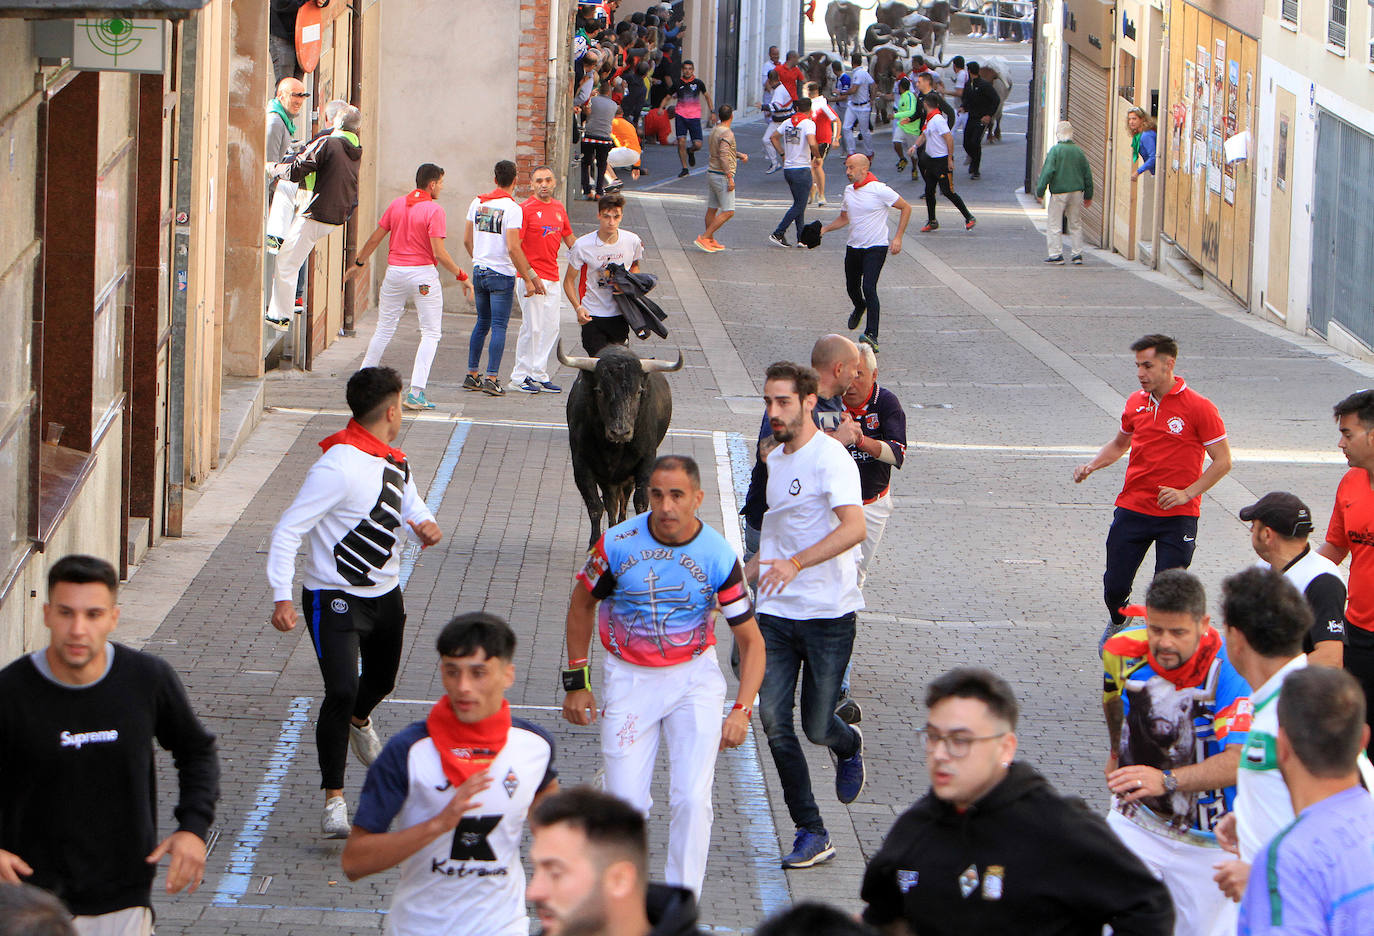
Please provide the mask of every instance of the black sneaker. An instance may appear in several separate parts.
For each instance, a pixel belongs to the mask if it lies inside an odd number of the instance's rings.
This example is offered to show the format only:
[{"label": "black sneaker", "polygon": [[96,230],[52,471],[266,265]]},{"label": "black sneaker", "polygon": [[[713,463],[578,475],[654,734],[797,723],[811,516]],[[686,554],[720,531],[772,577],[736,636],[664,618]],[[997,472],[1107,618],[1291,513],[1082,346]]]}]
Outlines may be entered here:
[{"label": "black sneaker", "polygon": [[696,163],[696,150],[688,147],[687,156],[689,166],[695,167]]},{"label": "black sneaker", "polygon": [[969,173],[969,178],[972,180],[977,180],[981,178],[980,173],[976,172]]},{"label": "black sneaker", "polygon": [[497,379],[489,376],[482,380],[480,389],[483,393],[493,396],[502,396],[506,394],[506,390]]},{"label": "black sneaker", "polygon": [[689,175],[689,169],[684,167],[681,170],[678,175],[679,178],[685,177]]},{"label": "black sneaker", "polygon": [[853,725],[862,721],[862,710],[858,702],[847,694],[842,696],[834,711],[836,715],[847,724]]},{"label": "black sneaker", "polygon": [[1083,258],[1081,254],[1076,254],[1071,256],[1071,262],[1076,265],[1082,265],[1083,261]]},{"label": "black sneaker", "polygon": [[791,247],[792,245],[787,240],[785,234],[777,233],[769,234],[768,241],[775,246],[782,247]]},{"label": "black sneaker", "polygon": [[899,159],[896,165],[896,170],[899,172],[903,171],[907,169],[908,164],[907,159],[903,158]]},{"label": "black sneaker", "polygon": [[1050,264],[1064,264],[1064,258],[1062,254],[1059,254],[1045,259],[1044,262]]},{"label": "black sneaker", "polygon": [[473,374],[469,374],[465,376],[462,386],[462,389],[466,391],[482,391],[482,383],[480,378]]},{"label": "black sneaker", "polygon": [[859,337],[859,342],[863,344],[867,344],[875,354],[879,353],[879,346],[877,338],[865,333]]},{"label": "black sneaker", "polygon": [[857,308],[852,311],[848,319],[847,327],[850,331],[857,329],[865,313],[866,309]]}]

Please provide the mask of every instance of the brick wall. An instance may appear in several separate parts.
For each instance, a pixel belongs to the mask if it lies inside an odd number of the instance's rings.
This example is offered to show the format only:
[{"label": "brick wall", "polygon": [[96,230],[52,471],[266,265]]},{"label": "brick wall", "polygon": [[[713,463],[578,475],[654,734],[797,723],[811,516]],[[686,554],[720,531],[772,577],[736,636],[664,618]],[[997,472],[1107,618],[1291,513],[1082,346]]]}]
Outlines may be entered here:
[{"label": "brick wall", "polygon": [[548,159],[547,142],[548,134],[546,102],[550,92],[547,69],[550,5],[550,0],[520,0],[520,29],[522,37],[519,48],[516,150],[516,161],[519,169],[518,186],[522,192],[528,189],[528,180],[534,168],[545,163]]}]

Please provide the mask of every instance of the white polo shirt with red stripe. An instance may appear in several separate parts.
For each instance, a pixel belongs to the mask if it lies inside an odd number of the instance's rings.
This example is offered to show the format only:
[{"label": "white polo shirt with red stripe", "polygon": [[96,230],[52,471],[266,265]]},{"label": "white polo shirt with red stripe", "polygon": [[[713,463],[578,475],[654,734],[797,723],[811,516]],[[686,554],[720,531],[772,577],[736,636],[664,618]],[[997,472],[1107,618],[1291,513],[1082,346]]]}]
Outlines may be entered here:
[{"label": "white polo shirt with red stripe", "polygon": [[1131,447],[1123,489],[1115,502],[1117,506],[1151,516],[1199,516],[1201,498],[1195,498],[1175,508],[1165,509],[1157,505],[1160,486],[1183,489],[1198,480],[1202,473],[1206,447],[1226,438],[1227,432],[1216,406],[1207,398],[1189,389],[1182,378],[1177,378],[1174,387],[1160,400],[1144,389],[1133,393],[1127,400],[1121,420],[1121,430],[1131,436]]}]

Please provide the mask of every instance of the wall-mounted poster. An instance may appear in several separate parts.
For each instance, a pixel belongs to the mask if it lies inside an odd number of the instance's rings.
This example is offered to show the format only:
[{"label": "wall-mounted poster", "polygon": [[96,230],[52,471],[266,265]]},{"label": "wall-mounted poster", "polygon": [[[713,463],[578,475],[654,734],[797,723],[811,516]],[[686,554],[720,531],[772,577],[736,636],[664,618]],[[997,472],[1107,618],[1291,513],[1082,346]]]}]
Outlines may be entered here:
[{"label": "wall-mounted poster", "polygon": [[[1224,119],[1224,139],[1230,139],[1238,133],[1238,115],[1240,64],[1237,60],[1227,60],[1226,105]],[[1224,161],[1224,199],[1227,204],[1235,204],[1236,176],[1236,161]]]}]

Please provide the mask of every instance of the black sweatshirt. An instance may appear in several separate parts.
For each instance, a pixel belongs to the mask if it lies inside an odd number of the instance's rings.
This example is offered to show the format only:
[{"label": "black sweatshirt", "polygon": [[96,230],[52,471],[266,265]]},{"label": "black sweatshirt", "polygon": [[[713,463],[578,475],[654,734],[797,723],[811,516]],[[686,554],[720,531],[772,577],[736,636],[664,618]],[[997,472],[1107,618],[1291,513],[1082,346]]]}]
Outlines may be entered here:
[{"label": "black sweatshirt", "polygon": [[29,655],[0,670],[0,849],[15,853],[35,870],[28,882],[56,893],[75,915],[95,915],[149,904],[156,868],[144,860],[158,844],[153,740],[172,752],[181,790],[175,813],[179,828],[204,838],[213,822],[220,776],[214,736],[197,721],[178,676],[164,660],[112,643],[113,661],[101,681],[82,687],[63,686],[42,673]]},{"label": "black sweatshirt", "polygon": [[1089,811],[1081,800],[1061,796],[1031,766],[1014,762],[1005,780],[963,813],[929,793],[898,818],[866,872],[860,894],[867,904],[863,920],[879,927],[902,917],[919,936],[968,936],[1013,933],[1029,936],[1099,936],[1105,923],[1119,936],[1172,936],[1174,913],[1168,891],[1111,831],[1103,818]]}]

